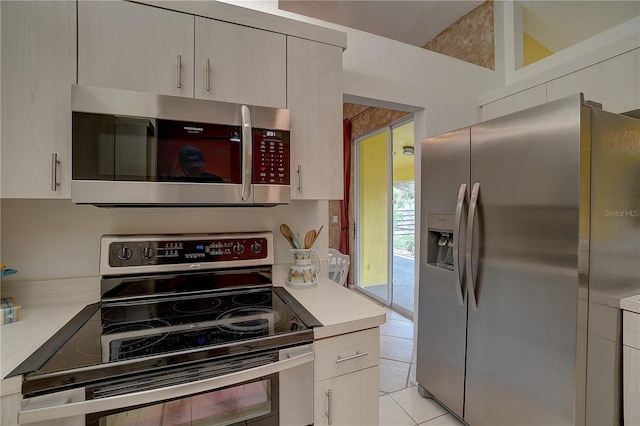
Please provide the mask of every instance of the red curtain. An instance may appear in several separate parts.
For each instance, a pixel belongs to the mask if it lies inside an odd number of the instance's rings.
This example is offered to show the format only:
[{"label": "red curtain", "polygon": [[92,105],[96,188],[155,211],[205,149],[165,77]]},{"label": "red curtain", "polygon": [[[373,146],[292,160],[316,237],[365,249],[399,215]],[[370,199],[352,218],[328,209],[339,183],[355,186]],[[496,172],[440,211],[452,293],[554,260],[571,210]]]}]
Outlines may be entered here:
[{"label": "red curtain", "polygon": [[345,254],[349,254],[349,211],[351,175],[351,122],[346,118],[343,122],[343,160],[344,169],[343,173],[344,177],[344,189],[343,200],[340,201],[340,221],[341,227],[339,251]]}]

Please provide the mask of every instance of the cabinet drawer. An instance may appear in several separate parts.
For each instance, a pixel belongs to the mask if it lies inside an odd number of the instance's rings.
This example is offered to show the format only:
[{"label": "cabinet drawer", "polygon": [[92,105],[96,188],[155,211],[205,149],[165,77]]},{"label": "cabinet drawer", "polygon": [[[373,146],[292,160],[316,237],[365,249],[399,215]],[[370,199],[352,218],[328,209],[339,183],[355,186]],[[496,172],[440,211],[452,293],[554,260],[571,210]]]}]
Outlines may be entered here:
[{"label": "cabinet drawer", "polygon": [[380,340],[379,327],[374,328],[362,331],[319,340],[314,342],[315,358],[315,382],[377,365],[379,362],[379,350]]},{"label": "cabinet drawer", "polygon": [[627,311],[623,311],[623,344],[640,350],[640,314],[635,313]]}]

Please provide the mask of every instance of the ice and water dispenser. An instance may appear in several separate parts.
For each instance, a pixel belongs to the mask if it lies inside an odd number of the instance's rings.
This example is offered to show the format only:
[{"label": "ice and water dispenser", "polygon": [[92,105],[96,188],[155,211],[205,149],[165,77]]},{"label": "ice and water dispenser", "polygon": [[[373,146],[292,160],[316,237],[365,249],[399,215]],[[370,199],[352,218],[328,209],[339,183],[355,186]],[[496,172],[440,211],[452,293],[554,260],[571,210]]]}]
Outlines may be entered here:
[{"label": "ice and water dispenser", "polygon": [[453,270],[453,245],[454,231],[453,233],[455,215],[443,214],[428,214],[428,239],[427,262],[429,265],[449,270]]}]

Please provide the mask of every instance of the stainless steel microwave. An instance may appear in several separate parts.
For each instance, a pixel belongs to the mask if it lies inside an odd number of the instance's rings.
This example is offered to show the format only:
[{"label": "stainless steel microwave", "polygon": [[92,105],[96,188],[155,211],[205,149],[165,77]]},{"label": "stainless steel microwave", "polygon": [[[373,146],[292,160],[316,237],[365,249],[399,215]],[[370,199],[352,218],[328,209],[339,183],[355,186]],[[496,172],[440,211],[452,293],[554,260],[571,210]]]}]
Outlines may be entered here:
[{"label": "stainless steel microwave", "polygon": [[289,110],[103,88],[72,85],[72,170],[71,197],[73,203],[103,206],[241,206],[286,204],[290,202],[290,115]]}]

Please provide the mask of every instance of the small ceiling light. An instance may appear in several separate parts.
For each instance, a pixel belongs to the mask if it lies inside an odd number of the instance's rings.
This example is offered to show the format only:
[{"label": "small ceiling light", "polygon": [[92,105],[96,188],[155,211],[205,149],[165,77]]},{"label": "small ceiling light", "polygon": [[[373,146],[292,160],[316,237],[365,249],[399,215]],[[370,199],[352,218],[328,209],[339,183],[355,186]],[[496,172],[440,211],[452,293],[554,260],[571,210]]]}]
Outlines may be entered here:
[{"label": "small ceiling light", "polygon": [[414,155],[414,147],[412,146],[404,146],[402,147],[403,151],[403,154],[406,155]]}]

